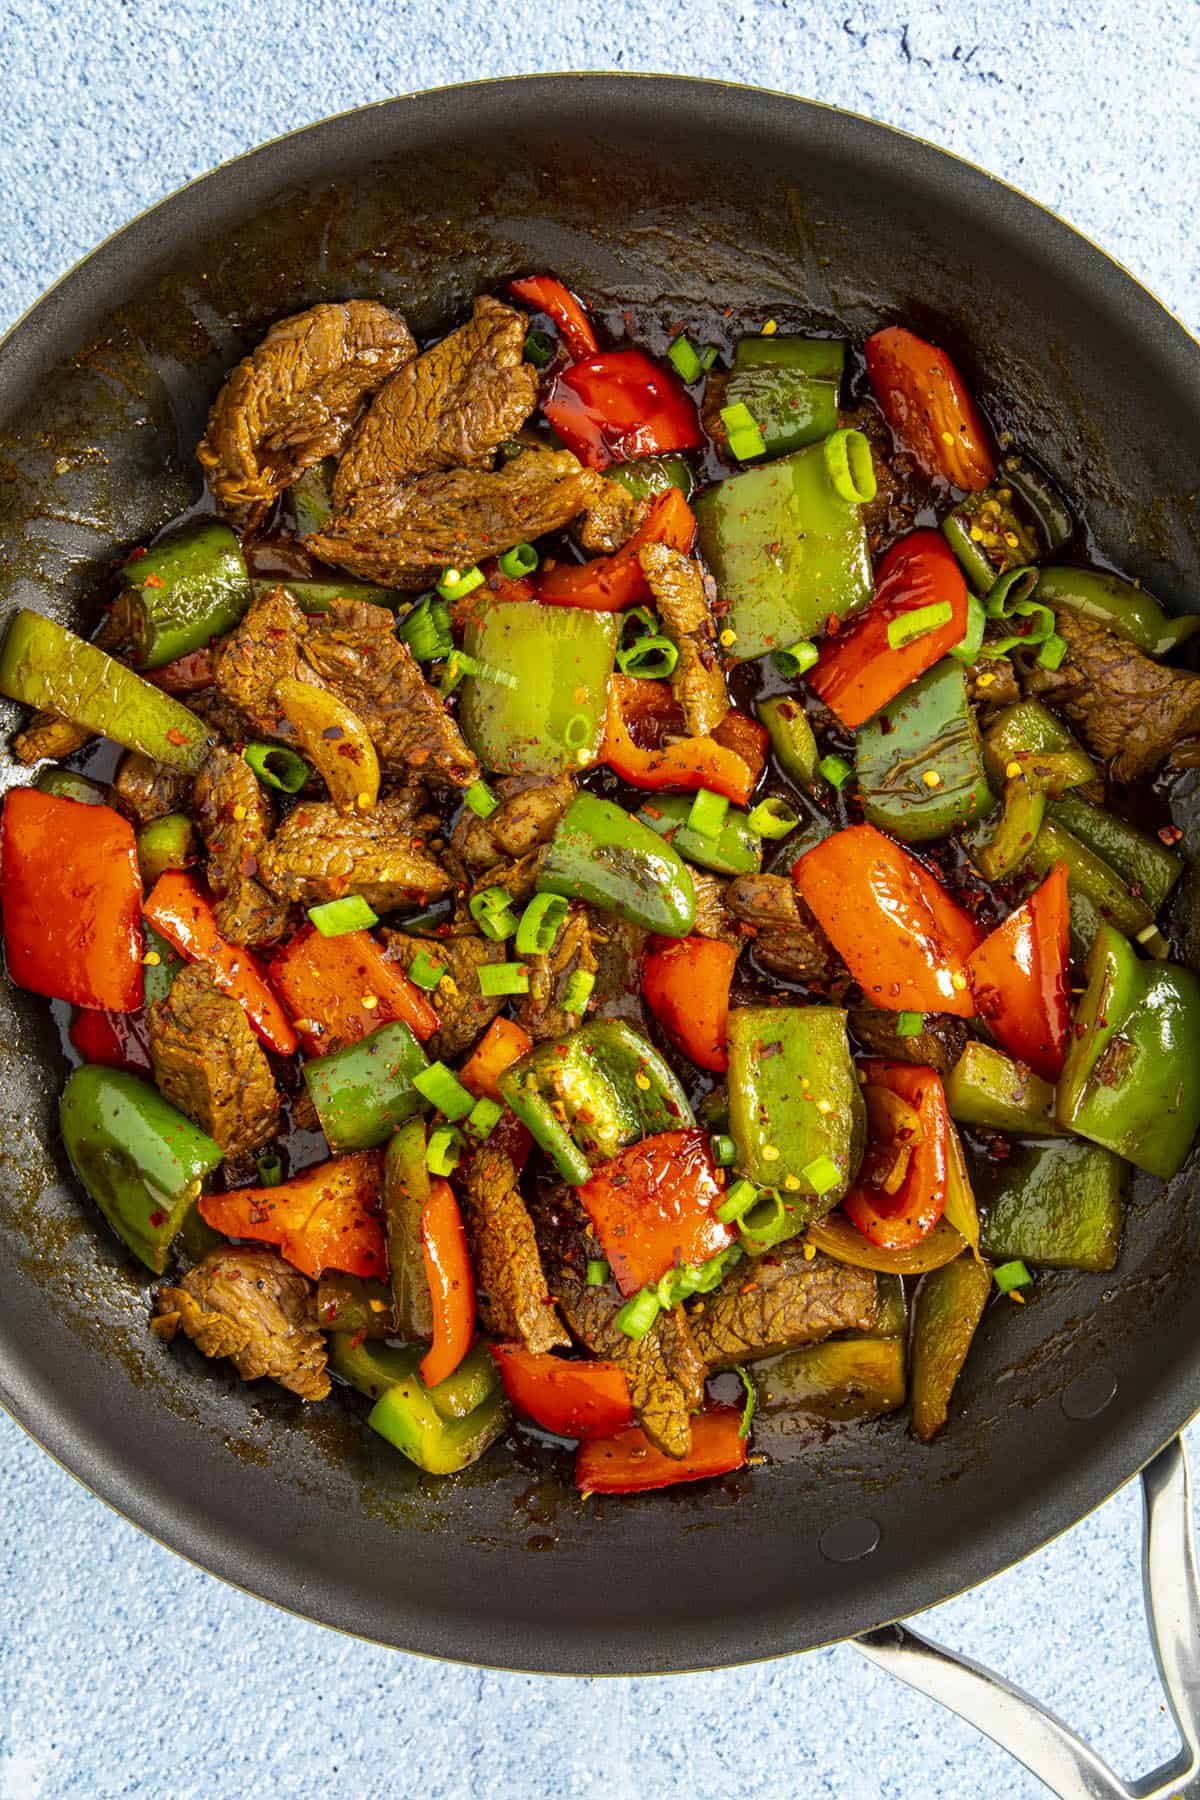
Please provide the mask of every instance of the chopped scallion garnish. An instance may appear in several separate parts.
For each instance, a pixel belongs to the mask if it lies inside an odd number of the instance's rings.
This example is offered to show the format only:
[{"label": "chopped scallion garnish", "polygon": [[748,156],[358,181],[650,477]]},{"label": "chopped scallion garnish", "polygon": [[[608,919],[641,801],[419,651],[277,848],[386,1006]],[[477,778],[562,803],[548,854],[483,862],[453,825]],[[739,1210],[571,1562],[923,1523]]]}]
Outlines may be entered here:
[{"label": "chopped scallion garnish", "polygon": [[744,1178],[739,1178],[729,1187],[725,1200],[716,1208],[716,1216],[722,1223],[732,1224],[740,1220],[755,1204],[760,1193],[754,1183]]},{"label": "chopped scallion garnish", "polygon": [[823,450],[825,466],[831,483],[839,497],[851,504],[867,504],[876,497],[877,483],[869,441],[862,432],[848,427],[835,431],[823,440]]},{"label": "chopped scallion garnish", "polygon": [[987,615],[982,601],[976,595],[969,595],[967,606],[967,622],[963,637],[957,643],[949,648],[949,654],[967,664],[973,663],[980,654],[983,644]]},{"label": "chopped scallion garnish", "polygon": [[283,1165],[280,1156],[273,1152],[265,1152],[257,1158],[257,1170],[261,1185],[269,1187],[279,1185],[283,1178]]},{"label": "chopped scallion garnish", "polygon": [[682,333],[670,344],[667,354],[669,360],[685,384],[691,385],[699,380],[704,371],[704,367],[695,349],[686,333]]},{"label": "chopped scallion garnish", "polygon": [[480,1141],[486,1140],[503,1114],[504,1109],[501,1103],[487,1095],[482,1095],[476,1102],[466,1120],[465,1125],[467,1132]]},{"label": "chopped scallion garnish", "polygon": [[823,757],[818,761],[817,771],[839,791],[853,774],[853,766],[840,756],[831,754]]},{"label": "chopped scallion garnish", "polygon": [[552,949],[567,919],[569,908],[566,900],[556,894],[536,894],[526,906],[521,916],[516,933],[515,948],[518,954],[524,956],[548,954]]},{"label": "chopped scallion garnish", "polygon": [[756,1390],[750,1377],[744,1367],[736,1364],[735,1371],[741,1380],[745,1395],[745,1399],[738,1436],[743,1439],[749,1438],[757,1400]]},{"label": "chopped scallion garnish", "polygon": [[800,640],[795,643],[773,653],[773,659],[780,672],[789,677],[798,677],[815,665],[819,658],[819,651],[816,644],[808,640]]},{"label": "chopped scallion garnish", "polygon": [[267,786],[291,794],[297,793],[303,788],[311,773],[309,766],[296,752],[282,746],[251,742],[243,751],[244,759],[259,780]]},{"label": "chopped scallion garnish", "polygon": [[1058,670],[1067,653],[1068,647],[1066,640],[1056,633],[1051,633],[1043,643],[1036,660],[1038,665],[1049,670]]},{"label": "chopped scallion garnish", "polygon": [[1009,1293],[1014,1290],[1031,1284],[1033,1278],[1025,1263],[1021,1260],[1012,1260],[994,1269],[994,1281],[1000,1293]]},{"label": "chopped scallion garnish", "polygon": [[521,542],[504,552],[498,559],[498,565],[501,573],[510,580],[521,580],[533,574],[539,566],[540,558],[537,549],[529,542]]},{"label": "chopped scallion garnish", "polygon": [[378,921],[377,915],[361,895],[350,895],[307,908],[307,916],[321,936],[330,938],[373,927]]},{"label": "chopped scallion garnish", "polygon": [[614,1322],[618,1329],[635,1342],[641,1341],[653,1326],[661,1309],[657,1294],[653,1286],[642,1289],[622,1306],[615,1315]]},{"label": "chopped scallion garnish", "polygon": [[445,601],[455,601],[465,597],[483,584],[484,577],[477,565],[463,570],[453,567],[447,567],[436,584],[437,592]]},{"label": "chopped scallion garnish", "polygon": [[744,403],[738,402],[721,410],[720,416],[727,433],[730,450],[739,461],[745,461],[765,453],[766,445],[759,425]]},{"label": "chopped scallion garnish", "polygon": [[678,662],[678,648],[668,637],[656,633],[642,636],[618,651],[616,661],[622,673],[644,679],[667,679],[674,671]]},{"label": "chopped scallion garnish", "polygon": [[466,805],[481,819],[485,819],[498,809],[500,802],[484,780],[480,779],[471,783],[464,793],[463,798]]},{"label": "chopped scallion garnish", "polygon": [[397,636],[407,644],[414,658],[423,663],[446,656],[453,647],[448,605],[442,600],[432,595],[424,595],[413,607],[397,628]]},{"label": "chopped scallion garnish", "polygon": [[724,824],[729,807],[728,797],[703,788],[696,791],[687,820],[688,827],[707,838],[717,838]]},{"label": "chopped scallion garnish", "polygon": [[710,1139],[710,1146],[714,1162],[718,1167],[731,1167],[736,1160],[737,1148],[735,1140],[727,1134],[714,1134]]},{"label": "chopped scallion garnish", "polygon": [[596,1287],[605,1285],[609,1277],[610,1269],[608,1262],[602,1258],[592,1258],[587,1261],[586,1270],[586,1285]]},{"label": "chopped scallion garnish", "polygon": [[457,1168],[465,1147],[465,1142],[462,1132],[452,1125],[445,1125],[434,1128],[429,1137],[426,1150],[426,1168],[435,1176],[448,1177]]},{"label": "chopped scallion garnish", "polygon": [[596,975],[589,970],[575,969],[569,977],[563,992],[561,1004],[565,1012],[578,1015],[583,1014],[595,985]]},{"label": "chopped scallion garnish", "polygon": [[430,991],[435,989],[446,972],[446,965],[434,963],[426,950],[421,949],[406,971],[410,980],[423,989]]},{"label": "chopped scallion garnish", "polygon": [[757,804],[750,812],[746,821],[748,829],[759,837],[774,839],[781,839],[789,835],[800,823],[799,815],[780,798],[769,796]]},{"label": "chopped scallion garnish", "polygon": [[512,895],[503,886],[493,885],[483,889],[468,900],[468,911],[484,936],[494,942],[502,942],[518,929],[518,921],[513,909]]},{"label": "chopped scallion garnish", "polygon": [[524,359],[537,368],[544,368],[552,361],[557,352],[558,346],[557,341],[536,327],[528,330],[524,343]]},{"label": "chopped scallion garnish", "polygon": [[920,1034],[924,1028],[924,1016],[923,1012],[903,1010],[897,1013],[895,1028],[897,1037],[912,1037]]},{"label": "chopped scallion garnish", "polygon": [[480,964],[477,972],[479,989],[482,997],[491,998],[528,993],[530,984],[529,969],[524,963],[504,963],[500,964]]},{"label": "chopped scallion garnish", "polygon": [[822,1153],[805,1165],[800,1172],[818,1196],[829,1192],[841,1182],[842,1176],[838,1166],[830,1156]]},{"label": "chopped scallion garnish", "polygon": [[891,649],[899,649],[935,631],[951,621],[954,612],[951,601],[941,601],[909,610],[890,620],[887,626],[887,640]]},{"label": "chopped scallion garnish", "polygon": [[412,1078],[412,1086],[451,1122],[466,1118],[474,1108],[475,1098],[445,1063],[437,1060]]}]

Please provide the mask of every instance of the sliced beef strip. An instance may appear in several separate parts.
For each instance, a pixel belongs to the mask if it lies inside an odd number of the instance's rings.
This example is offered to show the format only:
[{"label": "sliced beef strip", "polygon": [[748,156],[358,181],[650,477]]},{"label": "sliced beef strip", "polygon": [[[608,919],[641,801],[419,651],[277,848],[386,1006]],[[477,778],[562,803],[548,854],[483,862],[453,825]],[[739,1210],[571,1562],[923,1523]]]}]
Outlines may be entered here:
[{"label": "sliced beef strip", "polygon": [[426,681],[408,647],[396,637],[392,616],[382,607],[355,601],[338,601],[306,631],[302,654],[313,674],[362,720],[375,745],[384,775],[412,771],[463,788],[479,777],[479,765],[441,699]]},{"label": "sliced beef strip", "polygon": [[964,1051],[968,1035],[965,1021],[952,1016],[932,1013],[926,1015],[923,1027],[916,1035],[900,1036],[897,1030],[898,1014],[867,1006],[850,1009],[849,1024],[855,1038],[866,1052],[913,1064],[931,1067],[941,1074],[947,1074]]},{"label": "sliced beef strip", "polygon": [[307,467],[342,450],[367,398],[415,354],[416,345],[402,317],[374,301],[322,304],[275,323],[258,347],[234,369],[215,400],[197,455],[219,507],[237,523],[251,525],[261,520],[280,493]]},{"label": "sliced beef strip", "polygon": [[817,1341],[841,1330],[870,1330],[877,1320],[878,1300],[876,1277],[871,1271],[838,1262],[819,1254],[808,1260],[799,1241],[735,1266],[712,1294],[694,1301],[687,1315],[697,1351],[710,1372]]},{"label": "sliced beef strip", "polygon": [[507,860],[518,860],[548,841],[574,797],[575,785],[572,775],[566,774],[547,780],[511,777],[499,781],[495,787],[502,800],[486,820],[465,809],[451,837],[451,847],[473,874],[484,872]]},{"label": "sliced beef strip", "polygon": [[687,731],[690,736],[711,736],[731,708],[718,650],[716,630],[706,596],[701,566],[665,543],[644,545],[638,552],[639,561],[656,604],[664,629],[678,649],[678,662],[670,678],[672,691],[683,713]]},{"label": "sliced beef strip", "polygon": [[122,757],[112,784],[112,794],[117,805],[140,825],[146,825],[171,813],[183,810],[190,787],[189,776],[157,762],[139,752],[129,751]]},{"label": "sliced beef strip", "polygon": [[230,1245],[213,1250],[176,1285],[159,1290],[153,1329],[169,1342],[181,1327],[207,1358],[230,1357],[244,1381],[270,1377],[306,1401],[322,1400],[330,1393],[325,1341],[318,1328],[315,1290],[309,1281],[271,1249]]},{"label": "sliced beef strip", "polygon": [[90,742],[94,733],[50,711],[35,711],[24,728],[15,734],[13,741],[13,753],[22,764],[28,765],[44,759],[61,760],[73,754]]},{"label": "sliced beef strip", "polygon": [[417,810],[421,796],[411,793],[384,798],[370,811],[344,815],[330,802],[303,803],[292,810],[271,841],[259,853],[258,870],[261,881],[277,898],[308,906],[355,892],[380,914],[404,905],[423,904],[449,893],[453,880],[425,850]]},{"label": "sliced beef strip", "polygon": [[1049,702],[1079,729],[1089,748],[1102,760],[1111,762],[1112,773],[1118,781],[1131,782],[1154,772],[1185,741],[1200,733],[1200,675],[1152,660],[1131,643],[1074,610],[1062,606],[1057,613],[1057,629],[1068,645],[1068,654],[1058,671],[1041,670],[1035,665],[1021,670],[1025,692]]},{"label": "sliced beef strip", "polygon": [[244,758],[221,745],[212,750],[192,789],[192,807],[207,850],[207,881],[215,899],[216,924],[222,935],[234,943],[257,948],[275,944],[287,933],[291,920],[291,906],[268,892],[257,878],[258,859],[269,839],[273,823],[270,802]]},{"label": "sliced beef strip", "polygon": [[259,1149],[277,1134],[281,1101],[269,1063],[238,1001],[218,990],[197,964],[180,970],[167,996],[150,1007],[148,1017],[150,1054],[157,1086],[164,1096],[218,1143],[227,1158],[234,1159]]},{"label": "sliced beef strip", "polygon": [[309,628],[305,615],[282,585],[252,603],[235,631],[224,640],[213,661],[213,681],[218,692],[234,707],[248,729],[241,735],[280,738],[280,711],[273,692],[278,681],[285,678],[319,681],[300,655]]},{"label": "sliced beef strip", "polygon": [[313,553],[351,573],[401,589],[420,589],[432,585],[447,567],[464,568],[566,525],[592,503],[600,476],[583,468],[569,451],[527,452],[495,471],[459,469],[425,475],[400,488],[360,489],[345,510],[305,543]]},{"label": "sliced beef strip", "polygon": [[588,913],[583,907],[572,911],[555,944],[549,954],[528,956],[525,960],[529,973],[529,993],[518,1002],[515,1014],[517,1021],[536,1042],[561,1037],[577,1028],[581,1021],[581,1014],[564,1011],[562,1003],[568,983],[576,970],[595,975],[599,966],[592,947]]},{"label": "sliced beef strip", "polygon": [[388,959],[398,962],[407,970],[423,950],[434,964],[447,970],[430,997],[440,1019],[439,1029],[426,1046],[429,1055],[447,1061],[473,1045],[504,1007],[505,997],[488,998],[479,991],[478,971],[482,964],[505,961],[504,946],[486,940],[470,929],[438,938],[422,938],[401,932],[385,931]]},{"label": "sliced beef strip", "polygon": [[785,877],[767,874],[736,876],[726,888],[725,903],[733,917],[754,929],[753,946],[755,957],[764,968],[787,979],[802,982],[826,977],[837,967],[834,952],[816,922],[802,912],[794,885]]},{"label": "sliced beef strip", "polygon": [[502,1145],[489,1141],[471,1155],[462,1186],[466,1224],[476,1275],[487,1298],[480,1297],[480,1325],[486,1333],[540,1353],[570,1346],[570,1338],[559,1318],[547,1284],[532,1220],[520,1192],[516,1167]]},{"label": "sliced beef strip", "polygon": [[542,853],[539,848],[516,860],[491,866],[477,877],[471,888],[471,898],[489,886],[503,886],[516,903],[523,904],[533,897],[538,873],[542,862]]},{"label": "sliced beef strip", "polygon": [[736,943],[743,941],[727,905],[727,883],[715,874],[693,867],[690,871],[695,892],[695,918],[693,930],[696,935]]},{"label": "sliced beef strip", "polygon": [[487,295],[476,298],[472,319],[399,369],[378,392],[339,464],[334,483],[334,504],[343,511],[360,489],[377,486],[390,489],[432,471],[479,466],[488,461],[500,443],[518,432],[537,404],[539,387],[536,369],[522,360],[527,323],[524,315]]},{"label": "sliced beef strip", "polygon": [[606,477],[584,515],[576,532],[580,545],[591,554],[612,554],[622,547],[643,522],[648,510],[648,502],[636,498],[620,482]]}]

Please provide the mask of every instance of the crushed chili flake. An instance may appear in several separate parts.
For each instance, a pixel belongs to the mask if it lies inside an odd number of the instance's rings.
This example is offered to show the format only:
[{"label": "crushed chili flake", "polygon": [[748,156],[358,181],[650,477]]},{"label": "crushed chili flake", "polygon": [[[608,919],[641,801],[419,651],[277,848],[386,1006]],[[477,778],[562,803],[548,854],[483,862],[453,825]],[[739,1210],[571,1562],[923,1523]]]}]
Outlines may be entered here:
[{"label": "crushed chili flake", "polygon": [[1181,828],[1174,825],[1168,825],[1160,828],[1158,834],[1161,841],[1170,848],[1176,845],[1183,839],[1184,834]]},{"label": "crushed chili flake", "polygon": [[188,742],[187,736],[183,731],[176,727],[170,727],[166,734],[167,741],[177,746],[182,746]]}]

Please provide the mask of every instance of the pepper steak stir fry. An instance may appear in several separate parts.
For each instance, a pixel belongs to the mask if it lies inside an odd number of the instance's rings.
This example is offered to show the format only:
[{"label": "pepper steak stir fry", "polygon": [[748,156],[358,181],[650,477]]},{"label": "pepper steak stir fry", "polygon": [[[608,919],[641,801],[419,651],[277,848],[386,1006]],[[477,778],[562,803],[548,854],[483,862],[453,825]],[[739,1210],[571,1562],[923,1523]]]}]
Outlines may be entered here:
[{"label": "pepper steak stir fry", "polygon": [[990,431],[945,353],[894,325],[852,348],[763,326],[722,353],[677,331],[662,359],[629,344],[602,350],[585,309],[557,280],[539,275],[477,300],[469,320],[426,348],[380,303],[324,304],[276,324],[220,390],[198,453],[213,504],[122,562],[92,643],[27,610],[12,618],[0,659],[0,691],[37,709],[14,746],[40,773],[6,798],[0,871],[9,976],[62,1004],[74,1068],[62,1099],[62,1137],[79,1178],[119,1238],[156,1277],[152,1328],[318,1402],[336,1379],[372,1402],[367,1423],[425,1471],[445,1475],[474,1461],[516,1421],[575,1441],[579,1487],[620,1494],[728,1472],[746,1463],[755,1408],[802,1438],[906,1404],[918,1439],[938,1433],[982,1313],[1033,1293],[1031,1268],[1114,1268],[1128,1166],[1172,1177],[1200,1125],[1200,985],[1157,922],[1183,871],[1167,809],[1171,772],[1195,760],[1200,678],[1166,660],[1195,627],[1116,574],[1080,565],[1078,524],[1048,477]]}]

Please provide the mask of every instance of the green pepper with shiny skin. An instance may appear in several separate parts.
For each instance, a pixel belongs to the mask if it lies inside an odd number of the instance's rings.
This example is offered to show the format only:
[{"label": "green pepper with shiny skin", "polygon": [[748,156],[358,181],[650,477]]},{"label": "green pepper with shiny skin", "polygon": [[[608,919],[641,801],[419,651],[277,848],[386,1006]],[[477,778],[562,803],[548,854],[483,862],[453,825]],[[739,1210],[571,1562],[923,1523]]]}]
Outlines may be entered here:
[{"label": "green pepper with shiny skin", "polygon": [[553,776],[591,762],[599,751],[606,719],[608,682],[613,670],[622,621],[619,614],[574,607],[548,606],[535,601],[494,601],[490,598],[469,610],[464,637],[464,652],[488,672],[486,676],[469,674],[462,686],[459,719],[463,734],[485,768],[496,772]]},{"label": "green pepper with shiny skin", "polygon": [[818,765],[820,753],[814,732],[800,700],[786,695],[767,698],[757,703],[758,717],[768,732],[773,752],[783,771],[794,784],[804,790],[811,791],[818,783]]},{"label": "green pepper with shiny skin", "polygon": [[974,862],[986,879],[993,882],[1003,879],[1018,869],[1028,856],[1044,821],[1047,801],[1044,791],[1023,773],[1005,781],[1002,798],[1002,814],[987,843],[972,852]]},{"label": "green pepper with shiny skin", "polygon": [[[392,1386],[416,1372],[426,1352],[424,1344],[395,1346],[374,1341],[356,1342],[357,1333],[339,1330],[330,1335],[329,1364],[335,1373],[369,1399],[376,1400]],[[447,1422],[468,1417],[501,1385],[494,1360],[483,1342],[477,1342],[451,1374],[433,1387],[423,1386],[439,1417]]]},{"label": "green pepper with shiny skin", "polygon": [[1080,959],[1087,954],[1100,927],[1107,923],[1134,937],[1154,926],[1154,915],[1144,901],[1136,897],[1116,873],[1101,857],[1066,830],[1054,817],[1046,817],[1024,864],[1029,873],[1040,881],[1046,878],[1060,859],[1068,866],[1072,954]]},{"label": "green pepper with shiny skin", "polygon": [[712,838],[690,827],[688,821],[693,803],[691,795],[657,795],[644,802],[637,815],[638,819],[668,841],[685,860],[720,874],[733,875],[759,872],[762,859],[762,838],[750,829],[747,812],[731,807],[726,813],[719,832]]},{"label": "green pepper with shiny skin", "polygon": [[835,1337],[752,1364],[747,1372],[753,1384],[758,1408],[766,1415],[782,1413],[816,1430],[825,1424],[880,1416],[903,1407],[906,1396],[905,1344],[901,1337],[865,1335]]},{"label": "green pepper with shiny skin", "polygon": [[736,1172],[761,1186],[778,1190],[788,1214],[786,1237],[798,1234],[811,1220],[823,1217],[845,1196],[861,1161],[866,1135],[865,1108],[849,1048],[846,1011],[835,1007],[775,1005],[733,1008],[728,1015],[728,1084],[731,1134],[737,1146]]},{"label": "green pepper with shiny skin", "polygon": [[1045,793],[1057,796],[1071,787],[1085,785],[1096,778],[1095,765],[1064,724],[1037,701],[1026,700],[1003,709],[989,727],[983,742],[984,762],[992,779],[998,787],[1007,779],[1010,766],[1016,762],[1032,782]]},{"label": "green pepper with shiny skin", "polygon": [[123,596],[133,637],[132,659],[140,669],[156,669],[200,648],[235,625],[249,607],[253,594],[238,538],[229,526],[212,519],[187,526],[122,567]]},{"label": "green pepper with shiny skin", "polygon": [[393,612],[402,602],[407,603],[412,597],[399,591],[349,578],[339,581],[326,581],[286,576],[252,577],[251,585],[255,599],[262,598],[282,586],[304,613],[325,613],[338,601],[356,601],[376,605]]},{"label": "green pepper with shiny skin", "polygon": [[168,995],[178,973],[186,964],[169,943],[143,918],[144,957],[143,962],[143,989],[144,1005],[148,1008]]},{"label": "green pepper with shiny skin", "polygon": [[789,334],[744,336],[735,346],[733,368],[725,383],[725,405],[745,404],[757,424],[771,458],[827,438],[838,426],[838,400],[845,359],[845,344],[839,340],[810,338]]},{"label": "green pepper with shiny skin", "polygon": [[221,1148],[148,1084],[127,1072],[89,1063],[71,1073],[62,1096],[60,1116],[63,1141],[76,1174],[118,1235],[151,1271],[162,1274],[172,1242],[200,1192],[204,1179],[222,1162]]},{"label": "green pepper with shiny skin", "polygon": [[418,1369],[425,1351],[419,1346],[396,1348],[338,1333],[330,1338],[329,1367],[375,1403],[367,1424],[427,1473],[451,1474],[476,1461],[507,1426],[510,1414],[494,1362],[485,1345],[478,1342],[451,1375],[431,1388],[423,1382]]},{"label": "green pepper with shiny skin", "polygon": [[185,814],[171,813],[152,821],[138,830],[136,839],[137,855],[144,888],[148,893],[162,874],[169,870],[184,870],[197,861],[196,837],[192,822]]},{"label": "green pepper with shiny skin", "polygon": [[369,1339],[382,1339],[398,1335],[389,1286],[381,1281],[334,1270],[324,1270],[319,1277],[317,1287],[317,1316],[320,1329],[351,1335],[362,1334]]},{"label": "green pepper with shiny skin", "polygon": [[948,1109],[953,1120],[974,1127],[1017,1134],[1058,1136],[1062,1133],[1055,1116],[1055,1088],[1026,1065],[1013,1060],[991,1045],[971,1039],[943,1082]]},{"label": "green pepper with shiny skin", "polygon": [[666,937],[688,936],[695,920],[695,891],[690,872],[674,847],[648,826],[616,804],[583,791],[573,800],[542,856],[536,882],[537,891],[583,900],[603,911],[614,912],[632,924]]},{"label": "green pepper with shiny skin", "polygon": [[1154,914],[1160,911],[1183,871],[1183,861],[1156,838],[1144,833],[1123,819],[1074,795],[1067,795],[1050,803],[1050,815],[1077,839],[1105,861],[1138,898],[1142,898]]},{"label": "green pepper with shiny skin", "polygon": [[396,1127],[429,1105],[413,1084],[413,1077],[428,1067],[428,1059],[407,1023],[396,1019],[337,1052],[305,1062],[303,1076],[331,1150],[335,1153],[372,1148],[385,1142]]},{"label": "green pepper with shiny skin", "polygon": [[1057,611],[1061,608],[1076,611],[1093,622],[1133,643],[1150,656],[1165,657],[1200,629],[1200,614],[1169,615],[1157,600],[1141,588],[1113,573],[1065,565],[1042,567],[1034,597]]},{"label": "green pepper with shiny skin", "polygon": [[1122,1194],[1124,1171],[1120,1158],[1102,1147],[1073,1138],[1056,1138],[1017,1145],[1010,1159],[998,1169],[977,1173],[985,1216],[982,1238],[982,1252],[996,1264],[1018,1259],[1041,1266],[1105,1272],[1116,1266],[1124,1217]]},{"label": "green pepper with shiny skin", "polygon": [[88,805],[108,805],[108,795],[100,785],[72,770],[56,766],[41,770],[33,785],[42,792]]},{"label": "green pepper with shiny skin", "polygon": [[938,839],[993,812],[996,802],[985,773],[975,715],[968,696],[966,671],[953,658],[945,658],[910,685],[856,732],[855,768],[866,821],[907,843]]},{"label": "green pepper with shiny skin", "polygon": [[923,1276],[916,1295],[911,1353],[911,1412],[914,1435],[922,1442],[930,1442],[945,1424],[952,1394],[993,1286],[991,1266],[967,1254]]},{"label": "green pepper with shiny skin", "polygon": [[695,485],[695,479],[690,465],[684,456],[676,453],[638,458],[614,465],[606,471],[607,477],[624,487],[637,499],[648,499],[674,486],[689,500]]},{"label": "green pepper with shiny skin", "polygon": [[564,1037],[537,1044],[499,1077],[499,1093],[569,1183],[580,1185],[590,1178],[593,1162],[611,1159],[619,1150],[643,1137],[694,1125],[694,1117],[685,1092],[670,1066],[641,1035],[622,1021],[596,1019]]},{"label": "green pepper with shiny skin", "polygon": [[426,1160],[426,1126],[419,1114],[402,1123],[389,1143],[385,1156],[382,1205],[388,1252],[389,1278],[397,1336],[427,1342],[433,1337],[433,1310],[421,1235],[421,1217],[430,1193],[430,1178]]}]

